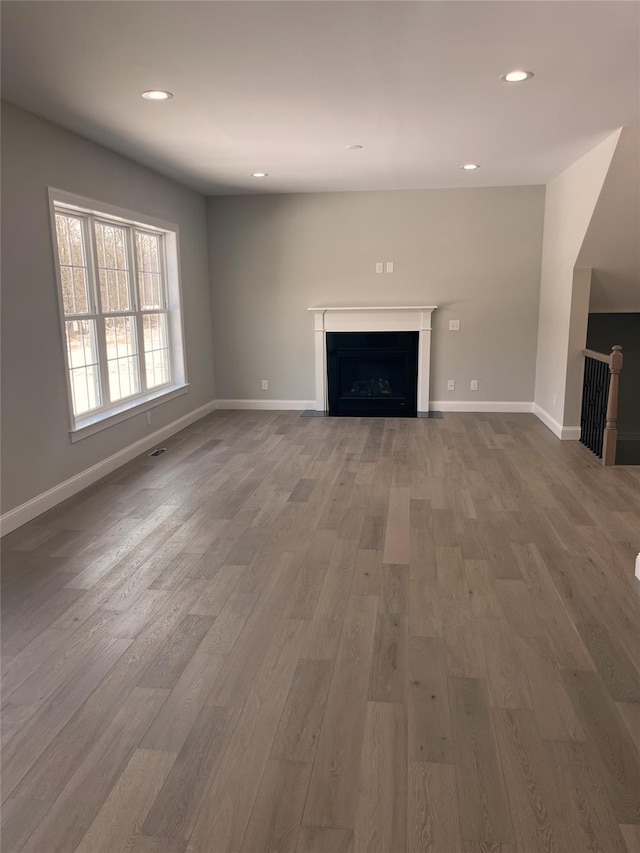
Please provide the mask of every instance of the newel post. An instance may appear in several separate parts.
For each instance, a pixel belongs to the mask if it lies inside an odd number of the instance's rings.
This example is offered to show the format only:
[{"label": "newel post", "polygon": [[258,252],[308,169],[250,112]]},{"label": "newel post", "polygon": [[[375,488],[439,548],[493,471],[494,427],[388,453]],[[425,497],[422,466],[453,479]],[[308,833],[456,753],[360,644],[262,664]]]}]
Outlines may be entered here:
[{"label": "newel post", "polygon": [[619,378],[623,363],[622,346],[613,346],[609,361],[610,382],[606,418],[606,422],[603,440],[603,446],[602,461],[605,466],[615,465],[617,437],[617,417],[619,386]]}]

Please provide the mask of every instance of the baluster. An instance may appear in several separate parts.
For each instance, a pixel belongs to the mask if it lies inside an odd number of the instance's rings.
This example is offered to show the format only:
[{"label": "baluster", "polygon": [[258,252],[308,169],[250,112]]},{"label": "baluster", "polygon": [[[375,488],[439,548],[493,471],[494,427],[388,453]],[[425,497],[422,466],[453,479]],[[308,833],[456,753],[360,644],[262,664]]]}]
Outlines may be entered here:
[{"label": "baluster", "polygon": [[588,378],[589,364],[590,360],[585,357],[583,373],[583,390],[581,406],[581,417],[580,424],[581,426],[580,441],[584,446],[586,443],[586,434],[588,415],[588,392],[589,382]]},{"label": "baluster", "polygon": [[604,373],[606,366],[603,362],[598,362],[597,403],[594,415],[594,427],[595,431],[594,440],[594,451],[599,458],[601,455],[601,421],[604,398]]}]

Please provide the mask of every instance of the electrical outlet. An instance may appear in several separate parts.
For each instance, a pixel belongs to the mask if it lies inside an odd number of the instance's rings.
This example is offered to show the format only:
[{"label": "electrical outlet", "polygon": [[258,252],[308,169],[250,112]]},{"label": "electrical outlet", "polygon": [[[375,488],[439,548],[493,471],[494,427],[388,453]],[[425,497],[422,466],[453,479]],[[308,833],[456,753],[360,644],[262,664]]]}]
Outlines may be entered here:
[{"label": "electrical outlet", "polygon": [[450,320],[449,323],[449,330],[452,331],[459,331],[460,329],[460,320]]},{"label": "electrical outlet", "polygon": [[379,274],[383,273],[383,263],[381,262],[376,262],[375,268],[376,273]]},{"label": "electrical outlet", "polygon": [[394,271],[394,263],[391,261],[387,261],[386,264],[386,273],[393,273]]},{"label": "electrical outlet", "polygon": [[471,380],[470,385],[470,390],[473,391],[477,391],[478,389],[478,380]]},{"label": "electrical outlet", "polygon": [[455,389],[455,381],[453,380],[448,380],[447,383],[447,391],[454,391]]},{"label": "electrical outlet", "polygon": [[264,379],[263,379],[261,383],[262,390],[264,391],[268,390],[268,380]]}]

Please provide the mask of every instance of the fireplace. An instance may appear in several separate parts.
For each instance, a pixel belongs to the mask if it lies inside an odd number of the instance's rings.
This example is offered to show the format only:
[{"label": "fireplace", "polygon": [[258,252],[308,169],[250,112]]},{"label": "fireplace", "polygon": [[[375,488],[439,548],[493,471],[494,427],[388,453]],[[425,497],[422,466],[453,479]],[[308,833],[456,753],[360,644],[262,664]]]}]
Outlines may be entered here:
[{"label": "fireplace", "polygon": [[328,409],[330,415],[345,416],[372,416],[417,417],[418,332],[326,332],[327,357]]},{"label": "fireplace", "polygon": [[[425,416],[429,411],[430,358],[431,354],[431,315],[437,306],[385,306],[373,307],[323,306],[308,309],[314,314],[315,344],[315,384],[316,390],[315,411],[320,413],[335,412],[335,397],[339,397],[340,414],[347,414],[346,408],[351,407],[353,414],[371,413],[374,406],[370,401],[390,409],[386,414],[396,416],[411,412],[411,416]],[[356,351],[363,348],[356,338],[355,343],[339,344],[344,353],[340,358],[340,367],[336,389],[330,402],[329,380],[330,360],[338,357],[333,351],[333,333],[366,333],[364,350],[373,350],[364,359]],[[413,340],[407,353],[399,353],[405,346],[405,340],[397,335],[410,332]],[[375,337],[380,333],[392,333],[397,337],[387,338],[382,347],[383,337]],[[407,370],[410,365],[415,372],[407,384]],[[381,350],[386,350],[383,363]],[[339,342],[348,339],[336,338]]]}]

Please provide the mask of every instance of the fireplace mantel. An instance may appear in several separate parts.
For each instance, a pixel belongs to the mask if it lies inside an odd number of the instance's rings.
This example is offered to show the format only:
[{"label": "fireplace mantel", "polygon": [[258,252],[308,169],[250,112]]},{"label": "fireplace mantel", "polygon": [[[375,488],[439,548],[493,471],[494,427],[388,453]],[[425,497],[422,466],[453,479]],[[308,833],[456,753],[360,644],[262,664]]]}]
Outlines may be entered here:
[{"label": "fireplace mantel", "polygon": [[315,344],[315,364],[316,410],[325,412],[328,408],[327,390],[326,332],[389,331],[419,331],[418,376],[418,413],[425,413],[429,411],[429,387],[431,344],[431,314],[438,306],[413,306],[321,306],[308,308],[314,314]]}]

